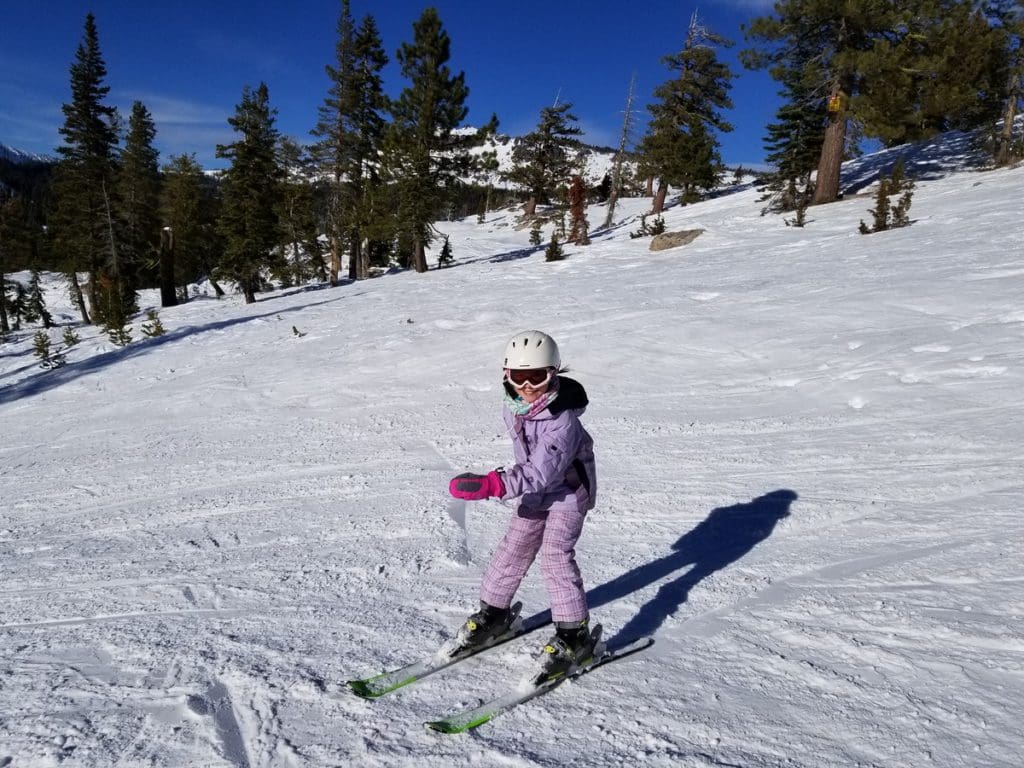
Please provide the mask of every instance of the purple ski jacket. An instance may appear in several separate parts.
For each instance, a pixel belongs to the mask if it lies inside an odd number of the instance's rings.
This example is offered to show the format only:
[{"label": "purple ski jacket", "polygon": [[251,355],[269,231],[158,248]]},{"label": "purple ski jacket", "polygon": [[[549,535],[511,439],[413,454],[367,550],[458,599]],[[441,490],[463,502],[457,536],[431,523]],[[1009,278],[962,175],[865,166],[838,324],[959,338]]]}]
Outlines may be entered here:
[{"label": "purple ski jacket", "polygon": [[539,511],[547,510],[556,505],[569,505],[584,513],[593,508],[596,498],[596,470],[592,439],[579,420],[589,401],[582,385],[573,379],[559,375],[557,396],[547,407],[528,419],[515,415],[506,407],[502,414],[512,439],[516,465],[504,471],[505,499],[520,497],[522,506]]}]

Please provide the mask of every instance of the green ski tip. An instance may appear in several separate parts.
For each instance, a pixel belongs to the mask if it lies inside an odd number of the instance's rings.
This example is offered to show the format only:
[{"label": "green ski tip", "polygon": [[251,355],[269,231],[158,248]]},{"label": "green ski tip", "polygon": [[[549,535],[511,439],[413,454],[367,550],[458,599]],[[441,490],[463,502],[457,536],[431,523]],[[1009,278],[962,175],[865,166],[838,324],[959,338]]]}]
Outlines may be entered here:
[{"label": "green ski tip", "polygon": [[471,721],[459,723],[446,720],[434,721],[424,723],[428,728],[441,733],[450,734],[462,733],[472,729],[489,721],[493,718],[493,714],[488,714]]},{"label": "green ski tip", "polygon": [[356,680],[348,681],[347,683],[351,690],[357,695],[363,698],[372,699],[380,697],[399,688],[414,682],[418,678],[412,677],[382,688],[375,687],[370,684],[373,680]]},{"label": "green ski tip", "polygon": [[380,693],[371,688],[364,680],[353,680],[346,683],[355,694],[363,698],[375,698],[380,695]]}]

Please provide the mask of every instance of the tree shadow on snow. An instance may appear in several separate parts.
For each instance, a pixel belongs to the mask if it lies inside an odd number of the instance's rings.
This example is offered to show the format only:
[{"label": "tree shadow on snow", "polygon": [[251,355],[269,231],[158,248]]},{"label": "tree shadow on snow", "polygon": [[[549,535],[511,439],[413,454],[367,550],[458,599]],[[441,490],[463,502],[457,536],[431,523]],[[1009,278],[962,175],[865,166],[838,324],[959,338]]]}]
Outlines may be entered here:
[{"label": "tree shadow on snow", "polygon": [[[350,293],[321,301],[283,308],[259,314],[240,316],[201,325],[184,326],[157,337],[139,340],[126,346],[69,363],[61,367],[40,372],[12,384],[0,387],[0,405],[45,392],[129,359],[151,352],[162,346],[174,343],[182,339],[213,331],[221,331],[236,325],[266,320],[275,317],[280,320],[281,315],[297,312],[351,297]],[[5,376],[13,375],[9,371]]]},{"label": "tree shadow on snow", "polygon": [[[589,590],[587,594],[589,608],[594,609],[614,602],[681,572],[679,576],[663,584],[652,599],[642,606],[637,614],[607,642],[611,649],[621,647],[638,638],[655,633],[687,600],[690,590],[706,578],[736,562],[772,534],[777,523],[789,515],[790,506],[799,497],[793,490],[779,489],[744,503],[714,509],[707,518],[673,544],[671,553],[632,570],[604,584]],[[550,620],[550,611],[545,611],[525,619],[527,629],[539,627]]]}]

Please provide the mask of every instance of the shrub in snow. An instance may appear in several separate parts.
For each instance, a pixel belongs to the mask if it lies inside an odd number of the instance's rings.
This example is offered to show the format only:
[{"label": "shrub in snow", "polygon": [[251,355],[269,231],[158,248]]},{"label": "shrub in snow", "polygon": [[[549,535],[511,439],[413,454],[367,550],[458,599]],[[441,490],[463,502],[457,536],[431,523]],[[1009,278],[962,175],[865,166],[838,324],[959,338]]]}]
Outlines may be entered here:
[{"label": "shrub in snow", "polygon": [[107,326],[107,331],[108,337],[113,344],[119,347],[127,346],[132,340],[130,328],[126,326]]},{"label": "shrub in snow", "polygon": [[80,343],[81,339],[71,327],[65,327],[63,334],[63,340],[67,348],[70,348]]},{"label": "shrub in snow", "polygon": [[453,262],[452,250],[450,244],[449,238],[445,237],[443,246],[438,257],[438,267],[440,268],[449,265]]},{"label": "shrub in snow", "polygon": [[[886,179],[883,171],[879,175],[879,186],[876,195],[876,208],[869,210],[873,217],[873,225],[869,228],[862,219],[859,229],[861,234],[869,234],[910,225],[909,213],[915,182],[904,177],[904,162],[902,157],[893,168],[891,177]],[[902,193],[899,199],[894,206],[891,200]]]},{"label": "shrub in snow", "polygon": [[545,257],[546,261],[556,261],[563,260],[565,256],[564,252],[559,242],[557,234],[553,236],[545,252]]},{"label": "shrub in snow", "polygon": [[147,337],[152,338],[164,335],[165,330],[156,310],[152,309],[147,311],[147,321],[142,324],[142,332]]},{"label": "shrub in snow", "polygon": [[45,369],[50,369],[62,366],[65,362],[63,354],[59,351],[53,350],[49,336],[44,330],[40,330],[35,335],[33,339],[34,351],[35,356],[40,359],[40,366]]},{"label": "shrub in snow", "polygon": [[648,214],[642,214],[640,228],[635,232],[630,233],[630,238],[635,239],[646,236],[659,235],[665,232],[665,223],[661,215],[656,216],[651,224],[646,223]]}]

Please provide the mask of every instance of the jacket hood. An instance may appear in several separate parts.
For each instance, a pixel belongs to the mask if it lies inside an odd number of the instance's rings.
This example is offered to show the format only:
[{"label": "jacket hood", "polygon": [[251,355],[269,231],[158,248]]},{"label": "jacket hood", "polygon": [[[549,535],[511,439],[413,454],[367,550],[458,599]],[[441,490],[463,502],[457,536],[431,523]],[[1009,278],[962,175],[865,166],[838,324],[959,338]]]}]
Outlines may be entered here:
[{"label": "jacket hood", "polygon": [[558,376],[559,388],[555,400],[549,404],[548,409],[554,417],[565,410],[581,410],[587,407],[589,400],[583,385],[574,379],[563,376]]}]

